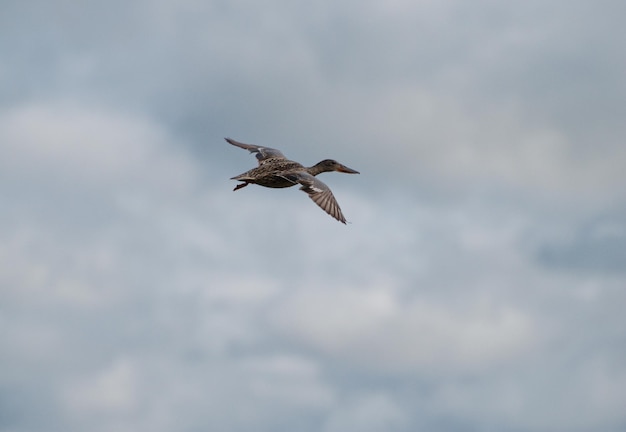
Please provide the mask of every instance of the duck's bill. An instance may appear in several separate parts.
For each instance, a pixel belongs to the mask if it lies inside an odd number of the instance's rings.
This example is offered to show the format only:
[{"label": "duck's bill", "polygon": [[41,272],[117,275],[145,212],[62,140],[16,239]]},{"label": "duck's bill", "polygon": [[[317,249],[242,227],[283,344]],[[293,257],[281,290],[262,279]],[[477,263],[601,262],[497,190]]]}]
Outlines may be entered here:
[{"label": "duck's bill", "polygon": [[357,174],[361,174],[359,172],[348,167],[344,165],[340,165],[340,166],[337,170],[337,171],[345,173]]}]

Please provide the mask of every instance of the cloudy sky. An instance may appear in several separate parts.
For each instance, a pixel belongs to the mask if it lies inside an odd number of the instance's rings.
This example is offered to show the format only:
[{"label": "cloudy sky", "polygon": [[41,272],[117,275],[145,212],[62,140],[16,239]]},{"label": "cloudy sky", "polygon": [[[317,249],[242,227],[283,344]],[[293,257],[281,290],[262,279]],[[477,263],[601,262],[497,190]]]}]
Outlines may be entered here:
[{"label": "cloudy sky", "polygon": [[[64,431],[307,431],[334,432],[413,431],[617,432],[626,429],[626,50],[625,3],[621,1],[432,1],[140,0],[99,2],[3,0],[0,6],[0,428],[1,432]],[[255,158],[223,141],[223,137],[279,148],[289,157],[308,165],[332,157],[359,171],[361,175],[324,174],[350,223],[344,226],[321,211],[298,188],[275,190],[252,186],[234,193],[232,177],[256,165]]]}]

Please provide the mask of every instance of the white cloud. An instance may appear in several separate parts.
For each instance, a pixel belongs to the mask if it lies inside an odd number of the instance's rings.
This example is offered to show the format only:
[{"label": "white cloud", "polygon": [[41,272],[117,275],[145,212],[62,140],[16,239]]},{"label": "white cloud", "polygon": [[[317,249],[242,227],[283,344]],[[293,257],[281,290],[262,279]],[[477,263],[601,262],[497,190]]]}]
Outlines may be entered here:
[{"label": "white cloud", "polygon": [[389,292],[383,289],[375,289],[363,290],[334,287],[330,292],[327,287],[319,286],[309,286],[294,293],[280,305],[278,310],[274,311],[271,315],[276,327],[279,332],[294,336],[297,340],[304,340],[325,351],[349,351],[362,334],[373,330],[382,323],[385,319],[393,314],[397,307]]},{"label": "white cloud", "polygon": [[108,412],[118,414],[128,412],[136,408],[137,400],[136,375],[137,375],[136,367],[129,359],[117,358],[103,370],[78,380],[78,382],[69,384],[64,391],[63,399],[71,416],[85,416],[96,415]]},{"label": "white cloud", "polygon": [[344,401],[338,405],[329,419],[323,430],[326,432],[337,432],[349,430],[362,431],[386,431],[403,430],[407,427],[408,421],[408,415],[402,409],[397,402],[387,395],[373,393],[375,394],[365,394],[353,400]]},{"label": "white cloud", "polygon": [[67,102],[25,104],[0,112],[0,138],[4,144],[2,148],[3,157],[1,162],[3,169],[9,171],[15,179],[26,181],[25,177],[41,184],[54,183],[68,188],[95,187],[100,193],[102,188],[133,188],[138,184],[145,185],[148,181],[151,188],[158,188],[160,192],[174,191],[182,187],[188,188],[192,178],[191,166],[181,154],[171,150],[171,140],[162,128],[147,120],[131,113],[123,114],[100,108]]},{"label": "white cloud", "polygon": [[319,366],[309,359],[286,354],[281,355],[273,355],[269,357],[253,357],[244,359],[241,364],[243,369],[251,375],[250,384],[251,395],[267,403],[318,408],[329,408],[334,402],[335,398],[333,388],[321,380],[319,372]]},{"label": "white cloud", "polygon": [[[429,410],[436,414],[442,415],[453,410],[466,422],[476,422],[487,425],[496,425],[513,420],[524,430],[537,430],[558,431],[575,429],[586,430],[597,427],[607,430],[618,430],[622,416],[620,409],[626,399],[623,389],[624,369],[612,367],[599,356],[590,361],[573,367],[565,365],[560,357],[554,357],[545,352],[541,358],[530,361],[526,368],[511,370],[496,369],[483,380],[451,380],[440,385],[431,399],[426,402]],[[476,398],[477,393],[483,397]]]},{"label": "white cloud", "polygon": [[495,104],[485,104],[479,107],[469,106],[448,92],[436,91],[414,83],[401,83],[375,89],[365,95],[350,87],[339,90],[348,105],[339,107],[336,111],[356,113],[353,105],[358,105],[359,119],[354,118],[356,139],[364,144],[359,151],[368,156],[369,169],[376,176],[378,171],[393,172],[395,181],[406,181],[406,177],[440,186],[465,183],[475,186],[497,188],[515,188],[543,195],[605,201],[622,197],[622,191],[613,185],[626,181],[626,176],[621,168],[626,162],[626,150],[617,146],[594,152],[587,151],[588,143],[581,148],[579,140],[565,129],[549,124],[539,124],[519,107]]},{"label": "white cloud", "polygon": [[494,365],[505,362],[529,351],[535,338],[532,318],[512,307],[483,304],[465,304],[460,308],[431,302],[418,298],[406,302],[392,295],[393,286],[362,289],[335,286],[331,290],[318,286],[299,290],[271,313],[276,331],[341,360],[382,371],[420,371],[424,373],[481,372]]}]

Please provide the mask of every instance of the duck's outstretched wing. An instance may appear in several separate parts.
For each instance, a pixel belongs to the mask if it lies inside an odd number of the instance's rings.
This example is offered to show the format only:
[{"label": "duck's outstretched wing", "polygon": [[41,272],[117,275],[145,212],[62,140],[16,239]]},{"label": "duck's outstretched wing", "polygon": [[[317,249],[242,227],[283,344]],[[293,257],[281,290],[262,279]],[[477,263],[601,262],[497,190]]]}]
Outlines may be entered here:
[{"label": "duck's outstretched wing", "polygon": [[337,220],[345,224],[346,220],[332,192],[328,186],[314,176],[306,172],[299,172],[290,176],[296,181],[301,184],[300,190],[306,192],[313,201],[328,214]]},{"label": "duck's outstretched wing", "polygon": [[224,138],[227,142],[235,146],[248,150],[252,153],[256,153],[256,158],[258,159],[259,165],[265,160],[270,159],[286,159],[285,157],[279,150],[267,147],[248,144],[242,143],[234,140],[230,138]]}]

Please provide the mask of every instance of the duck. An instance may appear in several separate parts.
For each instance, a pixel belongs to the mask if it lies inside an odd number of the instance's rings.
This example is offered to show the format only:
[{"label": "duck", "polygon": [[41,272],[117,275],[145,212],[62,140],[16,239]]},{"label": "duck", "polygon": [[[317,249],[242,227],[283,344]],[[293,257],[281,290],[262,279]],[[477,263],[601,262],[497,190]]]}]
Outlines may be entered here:
[{"label": "duck", "polygon": [[255,155],[258,161],[258,166],[230,179],[240,181],[232,191],[236,191],[251,184],[272,188],[287,188],[299,184],[301,190],[305,192],[322,210],[341,223],[346,224],[346,220],[330,188],[316,177],[321,173],[334,171],[343,173],[356,174],[360,173],[332,159],[325,159],[310,167],[306,167],[299,163],[288,159],[279,150],[268,147],[242,143],[230,138],[224,138],[227,142],[234,146],[247,150]]}]

